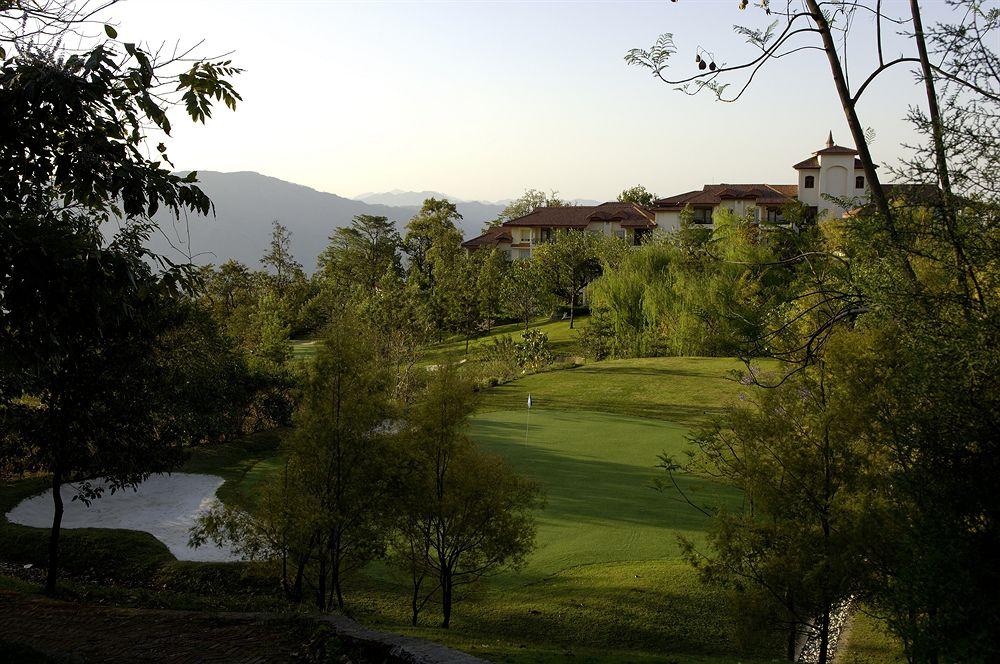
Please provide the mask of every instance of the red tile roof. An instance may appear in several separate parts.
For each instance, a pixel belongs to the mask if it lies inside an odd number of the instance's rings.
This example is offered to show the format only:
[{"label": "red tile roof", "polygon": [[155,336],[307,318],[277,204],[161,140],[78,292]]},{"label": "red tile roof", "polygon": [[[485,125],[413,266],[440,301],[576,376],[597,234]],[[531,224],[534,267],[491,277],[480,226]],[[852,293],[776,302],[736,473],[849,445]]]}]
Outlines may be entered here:
[{"label": "red tile roof", "polygon": [[578,206],[542,207],[535,209],[532,213],[505,223],[503,227],[541,227],[582,229],[592,223],[609,222],[618,222],[623,228],[655,228],[655,216],[648,210],[632,203],[607,202],[597,206]]},{"label": "red tile roof", "polygon": [[[814,156],[793,166],[794,169],[799,170],[819,169],[820,167],[818,156]],[[855,158],[854,163],[854,169],[863,169],[863,165],[860,159]]]},{"label": "red tile roof", "polygon": [[700,207],[716,206],[724,200],[754,200],[759,205],[781,205],[790,201],[796,197],[798,192],[798,185],[738,184],[714,184],[706,186],[701,190],[691,191],[657,200],[654,205],[654,210],[669,211],[681,210],[689,205],[693,207]]},{"label": "red tile roof", "polygon": [[477,249],[487,247],[494,247],[502,243],[509,243],[513,240],[510,232],[501,226],[495,226],[478,236],[462,243],[462,247],[469,249]]}]

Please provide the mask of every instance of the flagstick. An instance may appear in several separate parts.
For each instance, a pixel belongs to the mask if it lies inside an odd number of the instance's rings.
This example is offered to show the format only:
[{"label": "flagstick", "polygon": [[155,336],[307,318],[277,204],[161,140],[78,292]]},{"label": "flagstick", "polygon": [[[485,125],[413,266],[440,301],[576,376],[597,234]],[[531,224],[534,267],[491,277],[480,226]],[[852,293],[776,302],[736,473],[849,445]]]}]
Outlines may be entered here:
[{"label": "flagstick", "polygon": [[526,418],[525,441],[526,446],[528,442],[528,431],[530,416],[531,402],[530,393],[528,399],[528,406],[526,412]]}]

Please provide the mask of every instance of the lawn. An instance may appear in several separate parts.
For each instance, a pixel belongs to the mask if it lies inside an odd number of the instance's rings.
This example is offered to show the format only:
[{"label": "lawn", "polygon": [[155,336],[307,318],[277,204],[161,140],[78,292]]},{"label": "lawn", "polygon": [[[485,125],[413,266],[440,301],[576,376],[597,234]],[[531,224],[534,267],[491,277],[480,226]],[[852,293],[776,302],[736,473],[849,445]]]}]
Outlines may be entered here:
[{"label": "lawn", "polygon": [[[517,470],[543,484],[548,504],[538,515],[538,546],[524,569],[496,576],[456,608],[452,630],[408,627],[404,586],[380,568],[359,582],[362,588],[347,595],[358,615],[385,628],[441,641],[499,662],[602,661],[650,661],[705,662],[754,661],[753,653],[739,652],[732,642],[722,594],[700,585],[693,570],[680,557],[678,535],[700,544],[704,542],[705,517],[695,509],[650,487],[659,452],[679,453],[686,445],[687,428],[665,421],[586,411],[532,410],[525,435],[526,410],[482,412],[474,417],[468,433],[488,449],[505,457]],[[681,484],[701,502],[739,507],[741,499],[737,491],[689,477]],[[432,626],[440,619],[431,608],[424,622]],[[771,653],[755,653],[764,659]]]},{"label": "lawn", "polygon": [[[464,338],[455,337],[442,343],[429,346],[422,350],[421,364],[438,364],[450,361],[454,362],[473,355],[477,350],[488,347],[499,336],[510,335],[515,342],[523,338],[524,330],[523,322],[495,327],[487,334],[471,339],[469,343],[469,354],[466,355]],[[529,325],[529,329],[540,331],[548,335],[551,349],[558,356],[575,356],[580,354],[578,343],[578,333],[582,326],[586,325],[586,318],[579,318],[575,321],[574,329],[570,329],[568,320],[552,321],[546,318],[534,321]]]},{"label": "lawn", "polygon": [[524,409],[530,392],[534,408],[570,411],[596,411],[666,420],[685,426],[697,425],[722,412],[726,404],[736,401],[748,388],[738,382],[732,372],[743,368],[742,362],[725,358],[665,357],[597,362],[565,370],[534,374],[483,392],[482,410]]},{"label": "lawn", "polygon": [[[671,493],[661,494],[650,487],[659,453],[681,453],[689,432],[747,389],[726,375],[741,364],[719,358],[662,358],[592,363],[578,368],[533,375],[484,392],[481,407],[470,423],[469,435],[488,449],[506,458],[518,471],[542,483],[548,503],[538,516],[537,548],[523,569],[501,573],[469,592],[456,607],[451,630],[437,629],[436,607],[429,607],[420,627],[409,627],[405,580],[378,564],[348,583],[347,601],[355,617],[386,629],[439,641],[494,661],[518,663],[653,661],[698,664],[770,661],[781,648],[751,653],[734,643],[724,595],[699,583],[693,569],[680,557],[679,535],[703,546],[706,517]],[[240,607],[266,608],[273,599],[273,584],[243,573],[240,566],[176,562],[158,541],[141,532],[97,530],[66,531],[67,562],[82,570],[95,563],[153,577],[170,591],[79,590],[67,583],[73,594],[112,602],[184,608]],[[228,503],[247,504],[284,464],[277,448],[281,431],[196,451],[183,470],[218,474],[226,480],[218,495]],[[854,664],[889,664],[897,651],[868,618],[856,621],[843,656]],[[0,516],[0,557],[43,563],[45,531],[7,524]],[[700,503],[740,506],[738,492],[704,480],[682,478],[682,487]],[[25,496],[42,489],[43,480],[29,479],[0,486],[0,515]],[[535,404],[529,414],[524,405],[529,391]],[[248,597],[226,596],[233,591]]]}]

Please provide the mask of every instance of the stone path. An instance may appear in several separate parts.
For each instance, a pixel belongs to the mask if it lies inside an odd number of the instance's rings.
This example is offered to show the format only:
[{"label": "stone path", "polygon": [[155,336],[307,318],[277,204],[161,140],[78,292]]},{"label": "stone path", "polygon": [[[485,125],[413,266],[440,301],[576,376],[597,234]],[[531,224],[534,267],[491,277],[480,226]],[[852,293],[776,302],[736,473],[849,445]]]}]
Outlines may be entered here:
[{"label": "stone path", "polygon": [[[0,639],[25,645],[49,656],[82,663],[97,662],[216,663],[227,662],[253,664],[302,661],[299,655],[305,651],[305,643],[316,627],[316,621],[260,613],[223,613],[115,608],[62,602],[0,590]],[[483,660],[426,641],[384,634],[366,629],[344,617],[321,618],[339,635],[366,648],[378,647],[390,661],[426,664],[478,664]]]}]

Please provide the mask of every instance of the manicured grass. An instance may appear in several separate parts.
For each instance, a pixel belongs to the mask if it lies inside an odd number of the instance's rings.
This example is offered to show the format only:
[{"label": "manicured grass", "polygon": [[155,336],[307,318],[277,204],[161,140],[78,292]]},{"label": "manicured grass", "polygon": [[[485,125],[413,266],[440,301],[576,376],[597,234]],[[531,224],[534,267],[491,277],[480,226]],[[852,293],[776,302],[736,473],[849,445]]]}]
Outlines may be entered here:
[{"label": "manicured grass", "polygon": [[[700,541],[707,519],[701,512],[675,499],[674,493],[663,494],[650,487],[651,480],[662,473],[655,467],[660,453],[680,454],[687,446],[687,429],[672,423],[604,413],[532,410],[529,417],[526,408],[521,410],[482,413],[473,418],[470,433],[472,438],[509,461],[517,471],[540,482],[546,491],[547,505],[539,514],[538,548],[520,577],[521,582],[587,564],[676,557],[679,553],[676,536],[681,535]],[[693,478],[683,478],[683,490],[707,503],[739,507],[740,494],[723,486]]]},{"label": "manicured grass", "polygon": [[[523,322],[495,327],[487,334],[471,339],[469,343],[469,352],[466,356],[464,338],[453,338],[443,343],[430,346],[424,349],[421,354],[421,364],[435,364],[458,361],[467,357],[474,357],[477,350],[489,347],[494,339],[508,334],[515,341],[522,340],[524,332]],[[551,321],[547,319],[539,319],[529,324],[529,329],[541,331],[548,335],[551,349],[558,356],[570,356],[579,355],[578,336],[579,330],[587,324],[586,318],[577,318],[574,324],[574,329],[570,329],[568,320]]]},{"label": "manicured grass", "polygon": [[853,616],[844,640],[838,647],[836,658],[837,664],[903,664],[907,661],[901,643],[890,633],[879,619],[859,611]]},{"label": "manicured grass", "polygon": [[744,368],[741,362],[727,358],[665,357],[596,362],[565,370],[534,374],[483,392],[482,410],[524,409],[529,392],[535,408],[571,411],[588,410],[661,419],[688,426],[696,425],[721,412],[726,404],[734,401],[749,389],[736,380],[731,372]]},{"label": "manicured grass", "polygon": [[[525,410],[481,413],[473,418],[469,434],[488,449],[505,457],[518,471],[539,481],[546,491],[547,505],[539,514],[538,547],[522,570],[497,574],[456,608],[452,630],[409,627],[404,583],[379,567],[347,597],[358,616],[388,629],[432,639],[502,662],[621,661],[746,662],[771,654],[738,652],[733,645],[722,592],[700,585],[693,570],[680,557],[678,535],[702,545],[706,518],[695,509],[651,488],[648,483],[660,472],[655,467],[659,452],[679,453],[686,445],[686,428],[668,422],[603,413],[532,410],[525,442]],[[739,507],[741,500],[738,492],[704,480],[682,478],[682,486],[701,503]],[[429,626],[441,620],[432,606],[423,620]]]}]

